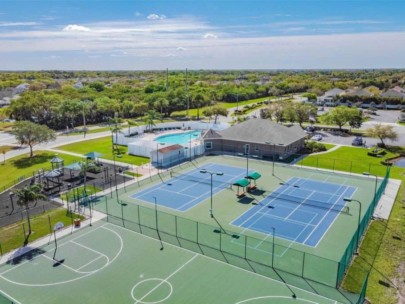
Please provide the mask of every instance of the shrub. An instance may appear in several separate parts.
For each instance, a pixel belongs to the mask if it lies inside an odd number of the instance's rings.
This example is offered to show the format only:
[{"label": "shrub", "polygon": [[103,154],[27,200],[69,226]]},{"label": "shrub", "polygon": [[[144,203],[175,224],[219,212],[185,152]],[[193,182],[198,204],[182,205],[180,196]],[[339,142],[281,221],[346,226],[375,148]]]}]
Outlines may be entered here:
[{"label": "shrub", "polygon": [[308,141],[307,143],[306,141],[305,148],[306,148],[308,152],[313,153],[325,151],[327,150],[324,144],[317,142],[312,141]]}]

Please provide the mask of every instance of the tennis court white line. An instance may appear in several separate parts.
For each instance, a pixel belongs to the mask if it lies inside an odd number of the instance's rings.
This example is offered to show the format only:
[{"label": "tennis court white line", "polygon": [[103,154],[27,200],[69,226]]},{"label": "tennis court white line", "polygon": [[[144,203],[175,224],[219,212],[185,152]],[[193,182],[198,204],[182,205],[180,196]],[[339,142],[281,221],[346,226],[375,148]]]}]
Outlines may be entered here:
[{"label": "tennis court white line", "polygon": [[[286,189],[285,189],[280,193],[278,193],[276,197],[274,197],[271,199],[269,201],[266,205],[262,205],[262,208],[261,208],[257,211],[254,213],[239,225],[238,227],[242,227],[242,226],[256,215],[256,213],[260,212],[263,209],[268,207],[271,203],[272,202],[280,196],[278,195],[280,195],[286,191]],[[249,229],[247,228],[245,228],[240,232],[243,233]],[[242,216],[251,210],[250,208],[249,210],[248,210],[239,217],[244,217]],[[263,200],[258,204],[260,204],[270,196],[270,195]]]},{"label": "tennis court white line", "polygon": [[[176,246],[170,243],[163,241],[165,245],[169,246],[195,254],[198,256],[202,256],[202,257],[216,262],[222,264],[227,265],[232,268],[237,269],[243,272],[249,273],[281,285],[287,285],[295,289],[324,299],[330,301],[337,303],[337,301],[315,293],[313,293],[309,291],[293,285],[287,284],[285,284],[282,282],[271,278],[258,273],[253,272],[236,266],[208,256],[197,253],[185,248]],[[104,224],[106,225],[110,225],[118,228],[125,231],[129,232],[133,234],[139,235],[152,240],[158,242],[160,241],[150,236],[145,235],[128,229],[127,228],[116,225],[110,224]]]},{"label": "tennis court white line", "polygon": [[198,257],[198,254],[195,254],[194,256],[181,266],[171,274],[167,277],[164,279],[147,293],[141,298],[135,301],[135,304],[138,303],[144,303],[143,300],[144,299],[149,295],[152,293],[161,286],[164,282],[168,281],[168,280],[182,269],[188,264],[192,262],[194,259]]},{"label": "tennis court white line", "polygon": [[[305,244],[305,243],[312,234],[314,233],[318,226],[322,223],[325,218],[331,211],[331,210],[342,197],[346,192],[349,189],[347,189],[339,196],[339,200],[336,200],[334,204],[332,205],[331,206],[328,210],[324,215],[316,226],[315,228],[308,236],[304,241],[303,243]],[[329,229],[332,225],[334,221],[329,225],[329,226],[327,230],[324,232],[322,236],[318,241],[315,247],[317,246],[317,245]],[[337,217],[338,216],[335,216],[335,220]]]},{"label": "tennis court white line", "polygon": [[306,202],[304,201],[307,201],[315,192],[313,189],[312,191],[305,199],[300,202],[298,206],[287,215],[288,216],[284,218],[287,219],[297,210]]},{"label": "tennis court white line", "polygon": [[[267,213],[258,212],[258,214],[260,214],[272,217],[273,218],[284,220],[286,219],[284,217],[271,214]],[[299,224],[306,225],[309,223],[305,222],[298,221],[296,220],[288,219],[288,222],[296,223]],[[304,211],[305,212],[312,215],[314,214],[318,215],[318,213],[316,213]],[[312,225],[315,226],[315,224]]]},{"label": "tennis court white line", "polygon": [[[322,236],[318,241],[315,246],[316,247],[320,242],[329,230],[333,225],[336,220],[337,220],[338,216],[335,216],[334,220],[332,222],[326,230]],[[347,186],[347,188],[345,192],[344,193],[351,188],[355,188],[353,194],[354,194],[356,190],[357,192],[357,188],[353,187],[351,187]],[[342,208],[346,206],[347,204],[347,202],[345,202],[345,203],[342,207]]]}]

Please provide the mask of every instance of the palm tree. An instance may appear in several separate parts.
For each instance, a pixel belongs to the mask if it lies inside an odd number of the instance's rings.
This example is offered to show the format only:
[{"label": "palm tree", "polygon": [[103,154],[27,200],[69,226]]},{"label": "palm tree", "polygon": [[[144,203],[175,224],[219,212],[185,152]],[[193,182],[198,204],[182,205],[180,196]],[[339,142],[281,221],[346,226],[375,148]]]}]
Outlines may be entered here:
[{"label": "palm tree", "polygon": [[146,114],[145,121],[148,127],[148,130],[151,131],[153,126],[155,126],[154,120],[161,119],[161,117],[158,112],[157,112],[154,110],[148,110]]},{"label": "palm tree", "polygon": [[18,198],[17,200],[17,204],[22,207],[25,207],[27,214],[28,227],[29,231],[26,241],[27,242],[29,236],[32,232],[30,220],[29,209],[29,204],[33,202],[35,202],[39,199],[46,199],[47,197],[43,194],[41,193],[42,187],[40,184],[32,184],[34,185],[29,185],[24,187],[24,188],[16,190],[16,194]]},{"label": "palm tree", "polygon": [[132,119],[128,119],[126,120],[128,127],[128,136],[132,135],[131,134],[130,130],[131,126],[136,126],[138,125],[136,121]]}]

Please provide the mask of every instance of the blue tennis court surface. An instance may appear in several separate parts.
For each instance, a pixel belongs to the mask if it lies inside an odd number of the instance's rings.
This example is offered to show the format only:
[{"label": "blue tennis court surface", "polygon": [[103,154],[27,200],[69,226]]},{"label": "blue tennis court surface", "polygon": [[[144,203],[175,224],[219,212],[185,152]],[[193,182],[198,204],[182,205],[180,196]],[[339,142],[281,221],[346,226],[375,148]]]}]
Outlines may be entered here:
[{"label": "blue tennis court surface", "polygon": [[273,192],[258,204],[251,208],[241,216],[231,223],[234,225],[253,230],[267,234],[272,234],[274,229],[275,236],[314,247],[317,245],[337,217],[345,211],[345,204],[344,197],[352,197],[357,188],[348,186],[294,177],[289,180],[283,185],[281,185]]},{"label": "blue tennis court surface", "polygon": [[246,169],[216,164],[208,164],[203,167],[193,170],[181,175],[173,177],[163,183],[146,189],[130,196],[130,197],[150,203],[154,203],[156,197],[156,204],[181,211],[186,211],[201,202],[210,197],[211,175],[201,173],[200,170],[205,169],[211,172],[222,172],[223,176],[213,175],[213,195],[225,189],[229,189],[232,183],[246,176]]}]

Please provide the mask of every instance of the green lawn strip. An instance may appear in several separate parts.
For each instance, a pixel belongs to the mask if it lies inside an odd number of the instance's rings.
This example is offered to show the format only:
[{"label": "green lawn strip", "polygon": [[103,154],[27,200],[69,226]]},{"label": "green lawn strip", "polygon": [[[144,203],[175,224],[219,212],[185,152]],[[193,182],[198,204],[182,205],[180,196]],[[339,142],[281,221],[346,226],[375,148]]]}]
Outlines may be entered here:
[{"label": "green lawn strip", "polygon": [[[396,167],[392,167],[390,177],[396,179],[400,179],[402,183],[388,222],[386,221],[372,221],[363,239],[359,252],[359,256],[354,259],[348,270],[343,285],[345,289],[356,292],[359,292],[362,283],[368,270],[371,269],[367,289],[367,298],[373,303],[382,303],[391,304],[398,303],[398,295],[396,290],[392,285],[393,280],[398,286],[398,282],[403,285],[403,274],[398,270],[400,267],[405,268],[405,263],[403,258],[405,255],[405,246],[402,245],[405,238],[405,209],[403,204],[405,188],[404,184],[405,180],[403,169]],[[351,147],[340,147],[340,148],[324,155],[312,156],[307,157],[304,161],[305,166],[316,166],[316,162],[319,168],[331,169],[332,159],[346,160],[357,164],[352,166],[352,172],[362,173],[365,166],[361,164],[373,163],[373,173],[381,176],[385,174],[386,167],[380,164],[381,158],[372,157],[367,155],[366,149]],[[396,154],[389,152],[385,157],[391,157]],[[348,171],[346,166],[342,166],[341,171]],[[397,151],[402,151],[404,148],[398,148]],[[338,161],[335,162],[336,170]],[[324,157],[324,161],[321,161],[321,157]],[[373,264],[374,269],[369,265]],[[388,228],[385,229],[386,224]],[[315,160],[319,157],[318,161]]]},{"label": "green lawn strip", "polygon": [[[265,97],[261,98],[253,99],[237,102],[219,102],[215,105],[223,107],[227,109],[238,107],[241,109],[246,105],[250,105],[253,104],[267,100],[273,99],[275,97]],[[189,109],[189,116],[197,116],[198,109],[192,108],[193,109]],[[186,111],[185,110],[183,111],[176,111],[172,113],[173,116],[180,115],[186,115]],[[210,107],[211,106],[206,106],[208,107],[203,107],[199,109],[200,118],[201,117],[203,116],[203,110]],[[258,107],[254,109],[254,110],[258,109]]]},{"label": "green lawn strip", "polygon": [[[70,226],[72,222],[72,219],[79,218],[83,220],[83,216],[72,213],[68,213],[66,209],[62,208],[51,210],[36,216],[31,216],[31,221],[32,233],[29,237],[29,242],[32,242],[51,233],[54,225],[59,222],[63,222],[65,227]],[[23,226],[24,226],[26,234],[28,234],[28,228],[27,219],[2,228],[0,228],[0,238],[3,254],[20,247],[24,245],[25,238]],[[50,223],[48,222],[50,217]]]},{"label": "green lawn strip", "polygon": [[[0,170],[0,191],[4,190],[4,187],[10,185],[22,177],[28,177],[32,176],[34,171],[36,172],[40,169],[48,170],[52,169],[50,161],[55,155],[55,153],[48,152],[42,151],[35,151],[35,154],[33,158],[29,158],[26,154],[22,155],[6,160],[5,165],[1,161]],[[72,163],[76,161],[80,160],[80,158],[66,154],[59,153],[58,156],[64,160],[65,165]]]},{"label": "green lawn strip", "polygon": [[[80,154],[86,154],[90,152],[97,152],[103,154],[101,158],[111,160],[113,160],[111,136],[108,136],[100,138],[88,140],[70,144],[57,147],[57,149]],[[115,160],[117,161],[126,163],[134,165],[141,165],[149,162],[149,158],[139,156],[127,155],[128,148],[125,146],[118,146],[121,154],[120,155],[116,155]]]},{"label": "green lawn strip", "polygon": [[[102,127],[98,128],[94,128],[90,129],[86,132],[86,134],[101,133],[101,132],[110,131],[110,128],[108,127]],[[82,132],[73,132],[66,134],[61,134],[65,136],[79,135],[84,133]]]},{"label": "green lawn strip", "polygon": [[140,177],[143,175],[141,174],[130,171],[125,171],[124,174],[127,175],[135,177]]},{"label": "green lawn strip", "polygon": [[[84,191],[84,186],[80,186],[70,190],[60,195],[60,198],[65,201],[69,200],[70,201],[74,201],[74,197],[76,197],[76,195],[82,196]],[[86,185],[86,192],[88,196],[93,195],[98,192],[102,190],[102,189],[99,188],[92,185]]]},{"label": "green lawn strip", "polygon": [[[320,155],[311,155],[300,161],[298,164],[306,166],[316,167],[334,170],[357,173],[369,172],[379,176],[384,176],[386,172],[386,167],[380,164],[385,159],[398,155],[387,151],[387,154],[382,158],[370,156],[367,155],[368,149],[343,146],[329,153]],[[400,178],[402,170],[397,167],[391,167],[391,178]]]},{"label": "green lawn strip", "polygon": [[330,150],[332,148],[336,146],[337,145],[325,143],[321,143],[325,146],[326,150]]}]

